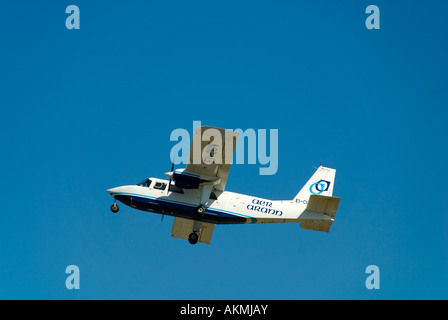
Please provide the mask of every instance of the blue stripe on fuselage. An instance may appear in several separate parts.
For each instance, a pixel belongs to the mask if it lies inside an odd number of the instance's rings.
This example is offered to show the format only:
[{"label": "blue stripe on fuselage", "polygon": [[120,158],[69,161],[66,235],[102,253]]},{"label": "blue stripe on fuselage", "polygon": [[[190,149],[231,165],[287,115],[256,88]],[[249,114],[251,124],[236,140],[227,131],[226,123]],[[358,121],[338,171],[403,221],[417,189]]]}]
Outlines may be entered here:
[{"label": "blue stripe on fuselage", "polygon": [[[196,211],[197,205],[192,204],[168,199],[163,199],[151,196],[132,193],[126,193],[122,192],[111,194],[113,197],[117,196],[117,199],[129,206],[132,199],[132,204],[131,206],[141,210],[147,210],[147,206],[156,206],[161,208],[155,208],[154,211],[161,213],[166,208],[178,210],[194,214]],[[234,220],[234,218],[239,218],[240,222],[233,222],[229,221],[229,223],[245,223],[245,219],[251,219],[252,222],[256,222],[256,219],[252,217],[227,210],[207,207],[205,213],[209,215],[218,217],[220,221],[216,221],[213,223],[227,223],[221,220]],[[138,206],[140,202],[142,205]],[[126,197],[121,199],[122,196]],[[212,220],[215,220],[211,217]]]}]

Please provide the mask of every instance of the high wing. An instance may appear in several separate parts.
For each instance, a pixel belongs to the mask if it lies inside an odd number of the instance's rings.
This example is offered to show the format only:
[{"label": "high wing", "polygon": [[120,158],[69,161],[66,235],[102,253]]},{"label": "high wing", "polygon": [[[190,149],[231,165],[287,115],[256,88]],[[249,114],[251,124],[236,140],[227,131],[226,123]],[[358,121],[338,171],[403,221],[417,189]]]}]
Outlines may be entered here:
[{"label": "high wing", "polygon": [[214,228],[214,223],[209,223],[191,220],[192,219],[186,219],[178,217],[175,217],[172,228],[171,232],[171,236],[177,238],[188,240],[189,236],[192,232],[196,232],[198,236],[198,241],[203,243],[210,244]]},{"label": "high wing", "polygon": [[[213,188],[205,187],[209,195],[213,190],[224,191],[232,161],[238,135],[238,132],[209,126],[203,126],[195,129],[190,150],[189,161],[185,171],[207,178],[205,180],[209,181]],[[208,184],[206,182],[203,187]]]},{"label": "high wing", "polygon": [[[200,191],[199,204],[197,211],[198,214],[204,214],[206,205],[210,198],[212,191],[218,191],[223,192],[225,188],[238,136],[238,132],[209,126],[203,126],[195,129],[193,135],[187,167],[166,173],[167,177],[174,180],[177,187],[185,189],[197,189]],[[214,224],[200,221],[199,220],[176,217],[174,220],[171,235],[174,237],[188,240],[193,244],[199,241],[204,243],[209,244],[211,240],[214,228]],[[196,236],[196,239],[189,237]]]}]

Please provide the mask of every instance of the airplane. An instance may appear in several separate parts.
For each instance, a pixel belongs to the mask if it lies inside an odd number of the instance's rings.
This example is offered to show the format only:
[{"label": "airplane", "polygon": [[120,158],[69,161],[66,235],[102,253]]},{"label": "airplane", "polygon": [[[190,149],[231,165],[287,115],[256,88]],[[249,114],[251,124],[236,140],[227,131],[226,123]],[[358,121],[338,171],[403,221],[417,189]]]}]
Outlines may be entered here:
[{"label": "airplane", "polygon": [[[215,224],[238,224],[299,222],[301,228],[323,232],[329,232],[335,217],[341,198],[332,197],[336,170],[320,165],[312,176],[295,197],[290,200],[271,200],[259,197],[225,191],[226,183],[232,161],[223,161],[233,158],[238,132],[209,126],[203,126],[195,129],[193,135],[189,158],[186,168],[174,170],[174,162],[172,161],[171,171],[164,174],[170,179],[148,178],[135,185],[126,185],[106,190],[115,199],[110,209],[115,214],[120,210],[117,200],[126,205],[139,210],[152,212],[164,215],[175,216],[171,232],[172,237],[188,240],[192,244],[200,243],[210,244]],[[212,139],[218,132],[225,139]],[[201,156],[196,157],[195,153],[199,152]]]}]

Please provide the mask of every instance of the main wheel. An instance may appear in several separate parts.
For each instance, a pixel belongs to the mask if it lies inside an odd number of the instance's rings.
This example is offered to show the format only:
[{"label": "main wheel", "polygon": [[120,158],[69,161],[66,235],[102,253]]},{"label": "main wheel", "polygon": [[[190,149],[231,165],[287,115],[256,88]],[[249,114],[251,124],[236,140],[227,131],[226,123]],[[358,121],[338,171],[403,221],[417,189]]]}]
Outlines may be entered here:
[{"label": "main wheel", "polygon": [[193,244],[193,245],[197,243],[199,238],[197,233],[194,232],[190,234],[188,238],[188,241],[191,243],[189,244]]},{"label": "main wheel", "polygon": [[205,214],[205,210],[206,210],[204,206],[202,204],[198,206],[197,209],[197,213],[202,216],[203,215]]},{"label": "main wheel", "polygon": [[115,213],[119,212],[119,208],[120,209],[118,205],[115,203],[110,207],[110,208],[113,213]]}]

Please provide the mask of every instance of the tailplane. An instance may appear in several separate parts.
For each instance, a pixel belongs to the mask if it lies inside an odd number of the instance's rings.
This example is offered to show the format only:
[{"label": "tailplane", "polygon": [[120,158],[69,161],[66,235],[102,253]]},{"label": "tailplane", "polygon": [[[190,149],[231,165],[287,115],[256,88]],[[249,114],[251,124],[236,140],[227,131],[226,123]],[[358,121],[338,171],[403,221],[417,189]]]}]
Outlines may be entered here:
[{"label": "tailplane", "polygon": [[327,196],[317,195],[311,195],[305,211],[298,217],[301,223],[300,227],[305,229],[318,231],[325,232],[329,232],[333,222],[334,222],[334,218],[338,209],[340,198]]}]

